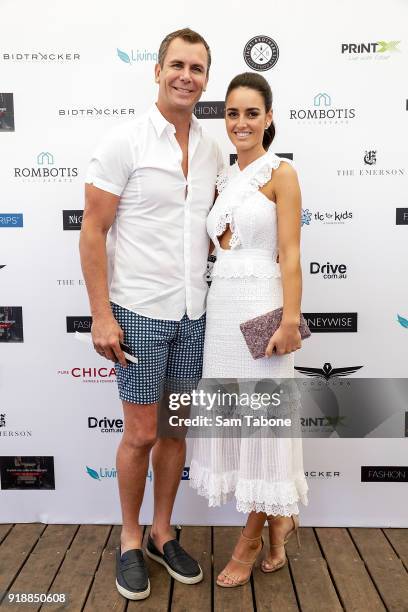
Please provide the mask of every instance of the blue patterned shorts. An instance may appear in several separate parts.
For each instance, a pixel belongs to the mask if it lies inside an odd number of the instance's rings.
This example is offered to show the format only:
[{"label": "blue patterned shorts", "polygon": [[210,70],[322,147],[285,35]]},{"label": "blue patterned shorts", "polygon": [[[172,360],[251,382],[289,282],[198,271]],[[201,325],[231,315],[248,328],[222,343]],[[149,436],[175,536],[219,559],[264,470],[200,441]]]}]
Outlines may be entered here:
[{"label": "blue patterned shorts", "polygon": [[116,320],[124,332],[124,341],[132,350],[132,354],[138,358],[138,364],[128,363],[126,369],[118,363],[115,364],[120,399],[139,404],[155,403],[159,401],[164,388],[181,392],[187,388],[185,384],[191,388],[196,387],[201,377],[205,326],[205,313],[198,320],[190,320],[186,314],[180,321],[152,319],[138,314],[111,302],[112,311]]}]

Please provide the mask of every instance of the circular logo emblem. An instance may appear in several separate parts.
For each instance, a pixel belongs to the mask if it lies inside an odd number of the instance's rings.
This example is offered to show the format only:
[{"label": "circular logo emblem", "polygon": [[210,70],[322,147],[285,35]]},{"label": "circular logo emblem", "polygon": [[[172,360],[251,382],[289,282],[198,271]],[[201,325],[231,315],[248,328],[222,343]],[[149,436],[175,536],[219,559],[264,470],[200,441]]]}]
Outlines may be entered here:
[{"label": "circular logo emblem", "polygon": [[260,35],[254,37],[247,42],[244,49],[244,53],[243,53],[245,61],[250,68],[257,71],[266,71],[274,67],[278,60],[279,56],[279,50],[278,46],[274,40],[267,36]]}]

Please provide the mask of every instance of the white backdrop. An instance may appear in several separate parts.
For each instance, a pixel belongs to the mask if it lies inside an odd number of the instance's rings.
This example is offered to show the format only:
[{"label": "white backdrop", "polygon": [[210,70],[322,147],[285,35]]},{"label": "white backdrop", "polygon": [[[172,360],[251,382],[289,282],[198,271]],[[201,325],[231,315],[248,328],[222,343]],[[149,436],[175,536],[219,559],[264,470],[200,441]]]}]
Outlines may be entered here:
[{"label": "white backdrop", "polygon": [[[121,519],[114,466],[116,449],[121,434],[88,427],[88,417],[118,419],[122,418],[115,380],[108,363],[66,331],[66,317],[90,316],[80,265],[78,247],[79,232],[63,230],[63,210],[80,211],[83,207],[83,180],[90,155],[103,133],[116,123],[139,115],[155,100],[156,88],[153,78],[154,56],[164,35],[186,25],[202,33],[212,47],[213,63],[205,101],[223,101],[227,84],[234,75],[249,69],[243,58],[244,45],[255,35],[271,36],[279,48],[279,62],[264,74],[272,86],[277,136],[271,148],[278,153],[292,153],[303,193],[302,261],[304,276],[303,312],[311,313],[358,313],[357,333],[316,333],[296,356],[296,366],[321,367],[328,361],[334,367],[362,365],[359,375],[369,378],[407,377],[408,339],[407,241],[408,225],[396,223],[396,208],[407,208],[407,128],[408,8],[404,0],[366,0],[269,2],[265,4],[172,1],[145,5],[128,0],[59,3],[1,0],[2,32],[0,43],[0,92],[13,93],[15,129],[0,128],[0,267],[0,311],[6,319],[4,307],[22,307],[24,341],[0,341],[0,456],[49,456],[54,458],[55,490],[16,490],[0,488],[0,522],[119,523]],[[401,439],[304,439],[304,462],[310,488],[308,505],[301,513],[302,525],[406,526],[408,449],[401,415]],[[173,520],[185,524],[241,524],[245,518],[230,505],[210,511],[184,480],[180,484]],[[399,466],[400,482],[361,482],[361,466]],[[310,262],[347,266],[347,278],[328,278],[310,272]],[[202,121],[221,144],[227,162],[233,150],[225,134],[222,119]],[[307,110],[349,109],[336,120],[307,118]],[[152,481],[149,471],[141,520],[151,519]],[[54,181],[31,176],[40,168],[65,168]],[[362,52],[342,52],[342,45],[379,42],[387,42]],[[10,227],[3,215],[23,213],[23,227]],[[316,95],[323,93],[328,106],[316,106]]]}]

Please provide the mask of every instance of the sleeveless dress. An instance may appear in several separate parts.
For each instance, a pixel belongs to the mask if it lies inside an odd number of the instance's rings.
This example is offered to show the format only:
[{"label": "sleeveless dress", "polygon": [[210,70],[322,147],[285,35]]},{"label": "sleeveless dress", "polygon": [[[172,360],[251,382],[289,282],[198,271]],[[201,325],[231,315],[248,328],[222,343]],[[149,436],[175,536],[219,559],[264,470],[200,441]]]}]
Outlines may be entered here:
[{"label": "sleeveless dress", "polygon": [[[289,379],[294,377],[294,353],[253,360],[239,327],[240,323],[284,305],[279,263],[275,262],[278,254],[276,205],[258,190],[270,180],[273,171],[281,162],[281,158],[269,151],[241,171],[237,163],[219,176],[217,182],[218,196],[207,218],[207,230],[216,248],[216,258],[211,275],[212,280],[207,299],[206,331],[203,360],[203,379]],[[302,444],[301,437],[225,437],[197,437],[192,439],[192,457],[190,465],[190,485],[208,499],[209,506],[219,506],[235,496],[237,510],[246,513],[254,511],[288,516],[299,513],[298,500],[307,505],[307,485],[303,469]],[[231,234],[229,250],[221,248],[218,239],[225,231],[229,223]]]}]

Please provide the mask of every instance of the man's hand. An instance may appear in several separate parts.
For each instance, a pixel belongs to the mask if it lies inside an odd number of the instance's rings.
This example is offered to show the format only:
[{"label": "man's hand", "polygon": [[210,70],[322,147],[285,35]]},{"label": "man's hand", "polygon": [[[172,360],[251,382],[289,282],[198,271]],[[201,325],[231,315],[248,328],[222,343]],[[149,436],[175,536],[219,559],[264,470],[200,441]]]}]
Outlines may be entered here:
[{"label": "man's hand", "polygon": [[102,356],[115,362],[119,362],[122,366],[126,367],[127,363],[123,352],[118,342],[124,342],[124,333],[119,325],[113,315],[105,315],[103,316],[93,317],[93,321],[91,329],[92,338],[95,350]]},{"label": "man's hand", "polygon": [[301,348],[301,337],[298,325],[286,325],[282,324],[272,336],[268,344],[265,355],[267,357],[271,357],[275,349],[277,355],[283,355],[292,352]]}]

